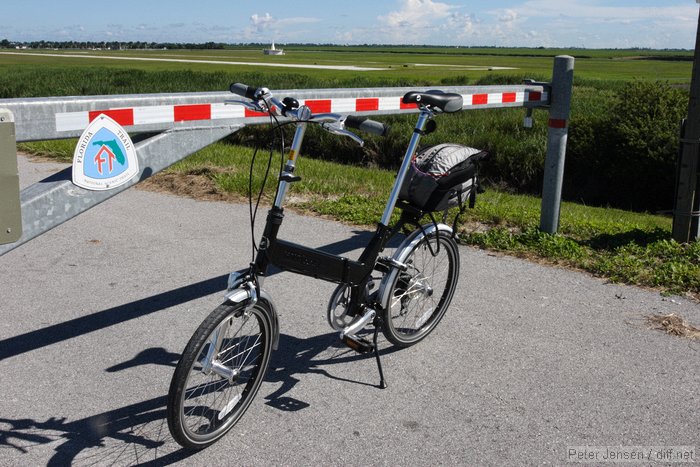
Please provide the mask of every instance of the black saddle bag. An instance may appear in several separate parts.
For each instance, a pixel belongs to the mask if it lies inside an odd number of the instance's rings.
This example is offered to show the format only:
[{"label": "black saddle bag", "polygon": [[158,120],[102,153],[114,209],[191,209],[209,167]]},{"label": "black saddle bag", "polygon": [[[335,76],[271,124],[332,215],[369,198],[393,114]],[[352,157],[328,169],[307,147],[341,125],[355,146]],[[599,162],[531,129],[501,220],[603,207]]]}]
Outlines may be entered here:
[{"label": "black saddle bag", "polygon": [[488,155],[485,151],[456,144],[442,144],[426,148],[417,153],[401,188],[399,195],[400,199],[425,212],[443,211],[448,208],[458,206],[462,204],[476,193],[478,173],[478,163]]}]

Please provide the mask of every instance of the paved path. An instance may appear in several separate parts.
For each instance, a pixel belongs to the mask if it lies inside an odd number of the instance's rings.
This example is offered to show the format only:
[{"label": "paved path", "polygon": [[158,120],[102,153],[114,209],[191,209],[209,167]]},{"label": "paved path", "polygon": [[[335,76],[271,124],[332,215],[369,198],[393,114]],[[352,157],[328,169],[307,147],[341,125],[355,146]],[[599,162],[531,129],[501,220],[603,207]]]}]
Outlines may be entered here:
[{"label": "paved path", "polygon": [[46,53],[24,52],[0,52],[0,55],[15,55],[38,56],[57,58],[73,58],[134,61],[152,61],[178,63],[192,63],[224,65],[239,66],[243,65],[247,66],[291,68],[320,69],[351,71],[377,71],[388,70],[391,68],[369,67],[363,67],[348,65],[327,65],[265,62],[247,62],[224,60],[175,59],[171,58],[138,57],[128,56],[118,56],[86,54]]},{"label": "paved path", "polygon": [[[196,465],[509,465],[565,463],[569,446],[700,446],[700,344],[647,329],[641,318],[649,313],[679,313],[700,324],[700,306],[689,301],[631,287],[612,285],[580,273],[539,265],[462,246],[460,286],[448,314],[433,335],[416,347],[394,352],[385,344],[384,364],[390,388],[379,391],[374,359],[352,355],[339,348],[323,317],[332,285],[286,273],[274,275],[265,283],[280,307],[281,348],[274,356],[268,376],[250,410],[228,436],[202,453],[181,452],[170,438],[164,418],[164,401],[174,364],[192,331],[220,300],[228,272],[248,262],[247,207],[192,200],[131,189],[0,258],[0,466],[169,464]],[[333,222],[289,214],[282,232],[333,252],[352,251],[367,233]],[[50,164],[33,164],[20,159],[23,184],[48,176],[55,168]]]}]

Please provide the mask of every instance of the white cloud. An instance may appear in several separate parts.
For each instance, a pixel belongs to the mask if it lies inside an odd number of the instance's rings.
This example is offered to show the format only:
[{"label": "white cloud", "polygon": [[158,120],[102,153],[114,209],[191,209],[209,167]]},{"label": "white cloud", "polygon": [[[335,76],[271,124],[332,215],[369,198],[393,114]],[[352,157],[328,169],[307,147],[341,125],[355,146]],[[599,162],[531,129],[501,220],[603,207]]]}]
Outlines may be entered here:
[{"label": "white cloud", "polygon": [[250,18],[250,25],[246,30],[242,32],[241,37],[247,40],[261,40],[266,41],[275,38],[285,40],[292,38],[303,40],[302,38],[312,36],[314,32],[310,31],[295,29],[296,25],[316,23],[321,19],[310,17],[294,17],[278,19],[267,12],[261,15],[253,14]]},{"label": "white cloud", "polygon": [[421,28],[429,25],[436,20],[446,18],[455,7],[445,3],[428,0],[401,0],[402,7],[398,10],[389,12],[387,15],[378,17],[378,20],[390,29],[402,29]]},{"label": "white cloud", "polygon": [[265,13],[265,14],[261,16],[256,13],[250,17],[250,21],[254,30],[258,32],[261,32],[269,28],[275,21],[273,17],[269,13]]},{"label": "white cloud", "polygon": [[[492,8],[483,10],[485,22],[491,26],[484,29],[485,37],[492,39],[494,45],[516,46],[603,47],[621,48],[630,47],[691,47],[697,24],[697,5],[679,0],[668,0],[656,7],[626,6],[612,6],[601,0],[526,0],[506,8]],[[531,34],[532,30],[540,33],[536,36]]]},{"label": "white cloud", "polygon": [[[572,17],[579,19],[592,19],[625,21],[664,18],[674,19],[683,21],[697,17],[697,6],[688,2],[684,4],[680,2],[675,5],[648,7],[639,7],[635,6],[625,7],[600,5],[600,2],[588,0],[527,0],[520,6],[509,9],[520,16],[547,18],[563,16]],[[491,13],[498,16],[502,15],[504,10],[496,10]]]},{"label": "white cloud", "polygon": [[307,17],[293,17],[289,18],[285,18],[279,20],[275,23],[280,26],[289,26],[301,24],[306,24],[317,23],[321,21],[319,18]]},{"label": "white cloud", "polygon": [[505,9],[507,10],[502,10],[498,18],[499,23],[500,22],[507,23],[511,23],[515,22],[518,18],[518,13],[515,11],[511,9]]},{"label": "white cloud", "polygon": [[473,32],[475,27],[474,20],[470,15],[466,15],[455,12],[448,17],[447,22],[444,28],[447,31],[451,31],[459,37],[463,37]]},{"label": "white cloud", "polygon": [[349,43],[353,42],[354,36],[352,32],[353,31],[345,31],[343,32],[338,32],[336,35],[336,40],[337,40],[341,43]]}]

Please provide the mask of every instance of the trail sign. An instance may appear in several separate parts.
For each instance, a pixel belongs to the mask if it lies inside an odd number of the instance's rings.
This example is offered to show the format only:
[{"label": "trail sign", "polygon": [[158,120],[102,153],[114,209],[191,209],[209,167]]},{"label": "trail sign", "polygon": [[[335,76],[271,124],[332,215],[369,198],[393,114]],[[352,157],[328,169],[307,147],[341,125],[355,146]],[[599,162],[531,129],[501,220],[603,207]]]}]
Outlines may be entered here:
[{"label": "trail sign", "polygon": [[89,190],[107,190],[116,188],[129,182],[139,171],[138,161],[133,143],[128,134],[117,122],[104,114],[100,114],[84,131],[79,140],[74,153],[72,183]]}]

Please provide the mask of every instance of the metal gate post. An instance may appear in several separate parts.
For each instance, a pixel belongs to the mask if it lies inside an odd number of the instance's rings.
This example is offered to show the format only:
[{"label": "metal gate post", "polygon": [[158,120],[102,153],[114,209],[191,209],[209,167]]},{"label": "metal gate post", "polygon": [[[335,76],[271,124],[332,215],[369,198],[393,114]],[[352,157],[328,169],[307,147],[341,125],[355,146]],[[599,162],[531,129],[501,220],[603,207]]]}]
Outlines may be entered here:
[{"label": "metal gate post", "polygon": [[552,234],[558,231],[566,148],[568,133],[568,122],[570,111],[573,83],[574,58],[570,56],[556,56],[554,62],[551,89],[551,104],[549,113],[547,150],[545,163],[540,223],[540,230]]},{"label": "metal gate post", "polygon": [[15,126],[13,113],[6,109],[0,109],[0,201],[0,244],[15,242],[20,238],[22,231],[19,184],[16,148]]},{"label": "metal gate post", "polygon": [[684,243],[694,240],[700,240],[700,193],[697,189],[700,185],[700,150],[700,91],[698,87],[700,83],[700,18],[699,16],[696,43],[690,90],[688,113],[681,140],[681,148],[677,171],[673,218],[672,237],[679,242]]}]

